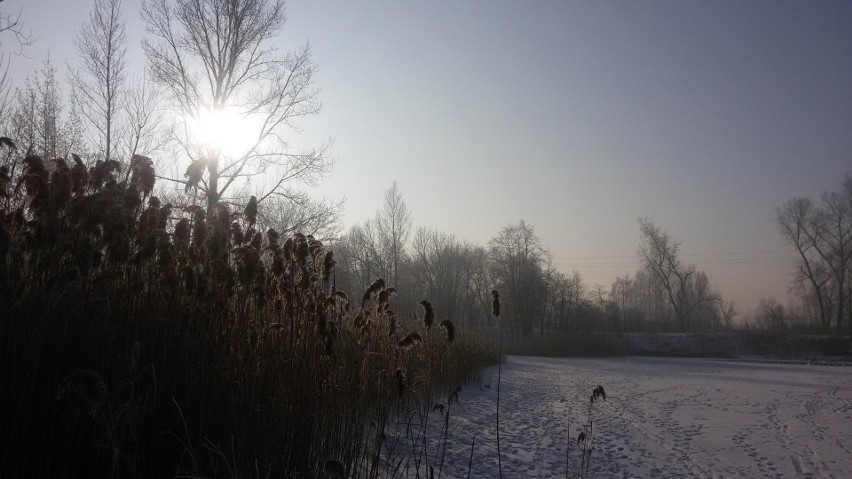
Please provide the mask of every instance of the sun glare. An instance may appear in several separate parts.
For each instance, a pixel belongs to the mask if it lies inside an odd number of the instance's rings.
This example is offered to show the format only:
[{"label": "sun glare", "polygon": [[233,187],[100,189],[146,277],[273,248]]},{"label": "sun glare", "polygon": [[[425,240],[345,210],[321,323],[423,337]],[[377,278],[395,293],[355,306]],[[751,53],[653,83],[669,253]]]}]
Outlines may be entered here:
[{"label": "sun glare", "polygon": [[248,115],[242,114],[231,109],[226,109],[217,111],[205,111],[196,118],[192,118],[188,121],[191,133],[198,144],[218,150],[222,155],[229,157],[238,157],[246,153],[256,142],[259,128],[257,120]]}]

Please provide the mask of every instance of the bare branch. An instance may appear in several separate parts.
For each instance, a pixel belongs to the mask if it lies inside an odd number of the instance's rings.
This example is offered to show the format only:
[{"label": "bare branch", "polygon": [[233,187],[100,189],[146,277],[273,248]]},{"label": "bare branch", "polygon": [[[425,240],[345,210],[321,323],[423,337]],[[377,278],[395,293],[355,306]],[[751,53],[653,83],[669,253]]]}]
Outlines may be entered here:
[{"label": "bare branch", "polygon": [[294,53],[279,54],[271,41],[285,23],[283,0],[179,0],[169,3],[164,0],[148,0],[143,3],[143,17],[148,35],[143,44],[153,79],[164,86],[171,99],[179,106],[184,118],[199,118],[228,111],[249,122],[257,121],[258,126],[252,134],[250,143],[240,152],[224,152],[219,145],[205,144],[202,139],[188,135],[180,141],[187,156],[184,161],[199,157],[207,158],[206,180],[209,187],[207,194],[208,209],[217,202],[244,189],[250,181],[264,173],[270,175],[259,179],[264,191],[259,197],[262,201],[288,189],[293,181],[302,181],[309,184],[331,167],[326,147],[302,153],[293,153],[287,138],[298,131],[298,119],[319,112],[317,92],[312,86],[312,77],[315,70],[308,46]]}]

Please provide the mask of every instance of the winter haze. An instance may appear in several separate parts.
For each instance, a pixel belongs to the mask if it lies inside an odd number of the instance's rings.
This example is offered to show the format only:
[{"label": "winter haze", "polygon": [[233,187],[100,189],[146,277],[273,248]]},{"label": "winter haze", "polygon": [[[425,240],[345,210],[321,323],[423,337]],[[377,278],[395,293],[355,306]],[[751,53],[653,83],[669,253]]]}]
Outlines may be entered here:
[{"label": "winter haze", "polygon": [[[284,52],[311,43],[323,111],[303,122],[304,134],[294,141],[315,144],[333,137],[334,171],[313,190],[318,196],[345,200],[346,226],[366,220],[381,206],[383,191],[396,180],[417,226],[434,228],[483,245],[504,226],[522,219],[533,226],[559,269],[568,275],[576,269],[590,288],[599,283],[609,289],[617,276],[633,275],[638,267],[639,217],[649,217],[682,244],[683,258],[706,271],[714,284],[745,313],[763,297],[785,298],[795,254],[776,230],[775,209],[794,196],[818,197],[824,190],[836,190],[852,162],[852,2],[739,2],[729,1],[577,2],[375,2],[291,1],[287,5],[288,21],[278,40]],[[20,12],[37,41],[11,60],[10,74],[18,80],[35,70],[49,52],[61,75],[76,56],[70,38],[89,14],[88,2],[5,0],[1,8]],[[141,71],[144,61],[139,43],[143,30],[134,3],[126,3],[129,69]]]}]

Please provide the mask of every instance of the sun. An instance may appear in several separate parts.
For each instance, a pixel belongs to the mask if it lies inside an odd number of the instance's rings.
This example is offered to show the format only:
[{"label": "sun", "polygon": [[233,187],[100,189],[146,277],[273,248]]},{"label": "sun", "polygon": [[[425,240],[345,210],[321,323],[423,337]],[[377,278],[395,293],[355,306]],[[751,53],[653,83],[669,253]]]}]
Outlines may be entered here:
[{"label": "sun", "polygon": [[187,122],[194,142],[205,148],[212,148],[225,157],[239,157],[247,153],[257,142],[260,126],[256,118],[231,108],[225,108],[217,110],[204,110],[194,118],[189,118]]}]

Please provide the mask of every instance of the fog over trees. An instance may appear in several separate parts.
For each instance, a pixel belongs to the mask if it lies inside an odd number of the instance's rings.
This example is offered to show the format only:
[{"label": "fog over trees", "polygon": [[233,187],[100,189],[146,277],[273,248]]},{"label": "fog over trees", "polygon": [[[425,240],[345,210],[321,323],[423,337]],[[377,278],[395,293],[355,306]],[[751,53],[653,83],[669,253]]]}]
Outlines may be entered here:
[{"label": "fog over trees", "polygon": [[395,244],[379,225],[387,221],[395,207],[410,215],[396,182],[386,191],[385,202],[373,218],[350,228],[336,243],[338,255],[337,286],[355,292],[365,290],[375,277],[393,278],[390,283],[404,286],[396,304],[414,314],[418,299],[429,298],[438,314],[470,327],[485,327],[492,324],[488,304],[490,289],[497,288],[502,295],[504,326],[512,339],[520,339],[534,333],[589,331],[636,331],[704,332],[740,328],[751,328],[821,332],[842,332],[852,328],[850,297],[850,267],[852,252],[852,174],[847,176],[840,191],[824,193],[817,204],[806,198],[791,199],[776,211],[780,232],[799,252],[797,272],[791,279],[791,294],[787,299],[762,298],[756,310],[745,315],[721,293],[720,288],[700,266],[683,261],[680,242],[647,217],[638,219],[641,241],[636,251],[643,264],[635,273],[616,278],[609,286],[586,284],[579,273],[566,274],[556,270],[533,225],[521,220],[497,231],[487,245],[476,245],[440,231],[416,227],[413,236]]},{"label": "fog over trees", "polygon": [[[490,312],[490,291],[495,288],[500,291],[503,308],[501,318],[510,338],[518,340],[535,333],[591,331],[712,331],[732,326],[736,311],[732,303],[724,301],[706,273],[681,260],[678,253],[679,243],[648,219],[639,220],[644,242],[638,248],[646,263],[633,277],[617,278],[608,291],[604,286],[588,287],[579,273],[566,274],[557,270],[532,225],[522,220],[502,227],[485,246],[473,244],[446,233],[417,226],[409,240],[410,213],[396,183],[385,191],[385,200],[372,219],[353,226],[335,242],[337,287],[355,294],[366,289],[376,277],[382,277],[401,292],[395,300],[401,312],[416,314],[419,299],[429,298],[438,316],[475,329],[494,325]],[[397,236],[388,226],[394,218],[400,218]]]}]

